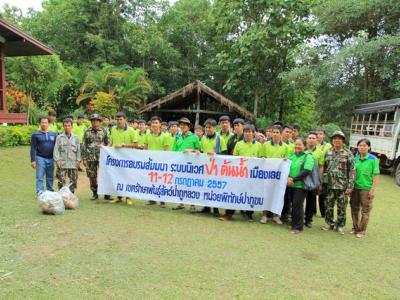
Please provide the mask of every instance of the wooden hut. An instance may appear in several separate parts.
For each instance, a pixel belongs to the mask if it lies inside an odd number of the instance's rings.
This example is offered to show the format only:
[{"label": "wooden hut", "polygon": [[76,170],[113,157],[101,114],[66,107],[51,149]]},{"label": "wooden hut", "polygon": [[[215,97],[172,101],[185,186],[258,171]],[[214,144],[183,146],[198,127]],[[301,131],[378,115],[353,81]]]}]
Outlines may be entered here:
[{"label": "wooden hut", "polygon": [[0,19],[0,123],[27,123],[27,113],[7,113],[6,92],[5,60],[5,57],[25,56],[48,55],[53,54],[53,50],[18,28]]},{"label": "wooden hut", "polygon": [[150,117],[154,115],[160,116],[164,121],[178,120],[179,118],[184,116],[189,118],[194,124],[202,124],[208,118],[218,119],[221,115],[227,115],[231,117],[231,119],[239,117],[252,122],[255,122],[256,118],[252,113],[207,86],[203,83],[197,80],[170,94],[152,102],[142,107],[137,113]]}]

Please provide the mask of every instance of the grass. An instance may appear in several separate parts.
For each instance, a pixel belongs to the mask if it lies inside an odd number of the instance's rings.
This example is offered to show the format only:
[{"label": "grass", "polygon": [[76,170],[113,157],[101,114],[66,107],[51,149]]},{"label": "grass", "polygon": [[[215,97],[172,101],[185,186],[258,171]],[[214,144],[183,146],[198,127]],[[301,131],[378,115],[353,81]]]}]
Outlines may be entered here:
[{"label": "grass", "polygon": [[[237,215],[234,222],[220,222],[211,217],[189,214],[187,210],[177,211],[147,206],[137,200],[133,206],[90,203],[87,179],[82,172],[77,195],[80,199],[80,208],[75,211],[67,211],[63,216],[47,216],[40,213],[34,197],[34,173],[29,164],[29,149],[25,147],[0,149],[0,299],[75,299],[80,298],[127,299],[160,298],[167,299],[210,298],[225,299],[229,298],[248,299],[280,298],[287,299],[333,298],[340,299],[368,298],[392,299],[400,297],[400,252],[399,217],[400,213],[399,190],[390,176],[382,176],[371,215],[367,239],[360,240],[348,234],[341,236],[334,232],[324,232],[319,229],[324,221],[319,217],[315,218],[313,227],[296,236],[291,235],[285,227],[272,224],[246,223]],[[351,218],[348,211],[347,233],[350,229]]]}]

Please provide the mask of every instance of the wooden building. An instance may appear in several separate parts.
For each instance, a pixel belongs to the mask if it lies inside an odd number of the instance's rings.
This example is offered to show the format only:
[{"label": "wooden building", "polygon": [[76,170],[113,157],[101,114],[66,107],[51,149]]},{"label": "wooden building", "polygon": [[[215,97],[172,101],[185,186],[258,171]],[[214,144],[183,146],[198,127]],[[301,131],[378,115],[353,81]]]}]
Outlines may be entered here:
[{"label": "wooden building", "polygon": [[27,119],[28,117],[26,113],[7,113],[6,92],[5,57],[28,56],[45,55],[49,55],[53,54],[53,50],[26,33],[14,26],[0,19],[0,123],[27,123]]},{"label": "wooden building", "polygon": [[163,120],[168,121],[177,120],[183,116],[187,117],[195,124],[200,124],[202,125],[207,118],[215,118],[218,122],[218,118],[223,115],[228,115],[232,119],[240,117],[248,121],[255,122],[256,118],[252,113],[210,88],[200,81],[196,81],[189,84],[179,90],[152,102],[142,107],[137,113],[150,117],[154,115],[160,116]]}]

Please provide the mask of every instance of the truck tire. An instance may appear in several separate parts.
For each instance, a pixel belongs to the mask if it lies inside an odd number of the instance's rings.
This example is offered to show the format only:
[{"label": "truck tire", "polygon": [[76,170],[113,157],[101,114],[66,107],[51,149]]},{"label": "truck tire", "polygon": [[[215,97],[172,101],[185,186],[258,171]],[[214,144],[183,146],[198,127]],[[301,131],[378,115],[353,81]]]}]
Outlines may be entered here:
[{"label": "truck tire", "polygon": [[400,162],[398,162],[396,167],[394,176],[395,178],[396,183],[399,187],[400,185]]}]

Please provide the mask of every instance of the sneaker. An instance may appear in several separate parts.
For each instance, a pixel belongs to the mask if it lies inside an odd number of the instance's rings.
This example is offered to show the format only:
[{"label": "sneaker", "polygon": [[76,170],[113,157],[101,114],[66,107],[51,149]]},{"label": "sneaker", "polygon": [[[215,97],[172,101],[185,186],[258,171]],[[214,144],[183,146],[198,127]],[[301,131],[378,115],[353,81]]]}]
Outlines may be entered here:
[{"label": "sneaker", "polygon": [[94,201],[98,199],[98,194],[97,193],[93,193],[92,198],[91,196],[90,200]]},{"label": "sneaker", "polygon": [[165,202],[160,202],[160,207],[162,208],[166,208],[166,206]]},{"label": "sneaker", "polygon": [[338,226],[337,231],[340,235],[344,235],[345,233],[344,228],[343,227],[339,227]]},{"label": "sneaker", "polygon": [[126,202],[128,206],[132,206],[134,203],[132,202],[134,201],[129,198],[126,198]]},{"label": "sneaker", "polygon": [[232,221],[233,217],[232,219],[232,215],[224,214],[226,215],[224,215],[218,219],[221,221]]},{"label": "sneaker", "polygon": [[283,221],[281,221],[279,216],[274,216],[273,219],[274,222],[280,225],[284,224],[281,222]]},{"label": "sneaker", "polygon": [[207,214],[211,212],[211,209],[208,207],[202,207],[204,208],[199,211],[195,211],[198,213]]},{"label": "sneaker", "polygon": [[263,215],[260,220],[261,225],[262,224],[266,224],[268,219],[267,220],[267,216]]},{"label": "sneaker", "polygon": [[365,233],[361,232],[360,232],[356,234],[356,237],[359,238],[364,238],[365,237]]},{"label": "sneaker", "polygon": [[292,229],[291,232],[293,234],[299,234],[300,232],[300,230],[296,229]]},{"label": "sneaker", "polygon": [[112,204],[118,203],[122,202],[122,197],[117,197],[117,199],[110,200],[109,203]]},{"label": "sneaker", "polygon": [[350,234],[355,235],[357,234],[357,232],[353,227],[350,232]]},{"label": "sneaker", "polygon": [[321,229],[325,231],[332,230],[333,229],[332,225],[328,224],[325,224]]},{"label": "sneaker", "polygon": [[309,228],[312,228],[312,223],[311,222],[307,222],[306,224],[305,222],[305,226]]},{"label": "sneaker", "polygon": [[178,206],[172,208],[172,210],[177,210],[184,209],[184,205],[183,204],[179,204]]}]

